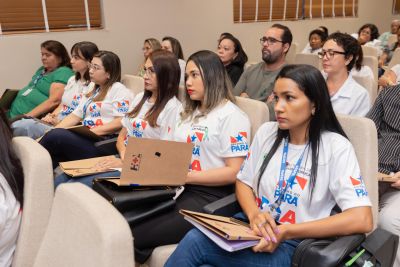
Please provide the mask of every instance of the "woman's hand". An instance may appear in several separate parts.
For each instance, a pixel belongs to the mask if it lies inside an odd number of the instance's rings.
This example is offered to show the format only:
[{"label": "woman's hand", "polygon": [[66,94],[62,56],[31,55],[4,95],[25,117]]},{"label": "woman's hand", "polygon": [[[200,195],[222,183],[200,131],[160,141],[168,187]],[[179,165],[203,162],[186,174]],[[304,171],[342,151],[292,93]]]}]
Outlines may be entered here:
[{"label": "woman's hand", "polygon": [[121,159],[113,156],[109,156],[99,161],[93,168],[98,171],[105,171],[110,169],[111,168],[121,168],[123,163]]},{"label": "woman's hand", "polygon": [[269,212],[257,212],[259,213],[253,215],[249,217],[250,222],[250,226],[252,230],[256,235],[264,237],[264,239],[268,242],[270,242],[277,243],[277,239],[276,235],[279,231],[274,219],[273,218],[270,214]]},{"label": "woman's hand", "polygon": [[399,172],[395,173],[393,177],[399,179],[399,180],[391,184],[391,186],[395,188],[400,190],[400,170]]},{"label": "woman's hand", "polygon": [[252,248],[254,252],[267,252],[271,253],[275,251],[275,250],[280,244],[280,243],[286,239],[285,237],[286,229],[286,225],[279,225],[278,227],[277,225],[276,242],[270,241],[269,242],[266,238],[260,239],[260,241],[257,245]]},{"label": "woman's hand", "polygon": [[52,113],[48,113],[46,116],[41,119],[43,121],[52,125],[54,125],[58,124],[59,120],[58,120],[56,115]]}]

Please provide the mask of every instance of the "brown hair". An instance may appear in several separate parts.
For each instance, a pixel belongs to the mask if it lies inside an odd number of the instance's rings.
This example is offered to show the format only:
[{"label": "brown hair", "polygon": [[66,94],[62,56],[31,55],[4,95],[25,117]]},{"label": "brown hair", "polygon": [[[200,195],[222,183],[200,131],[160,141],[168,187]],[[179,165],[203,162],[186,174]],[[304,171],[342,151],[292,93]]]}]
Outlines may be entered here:
[{"label": "brown hair", "polygon": [[[106,72],[110,75],[110,77],[105,84],[103,90],[101,90],[99,94],[92,100],[95,101],[100,101],[104,100],[105,96],[107,95],[108,91],[112,86],[114,83],[122,81],[121,80],[121,65],[119,57],[114,53],[110,51],[99,51],[92,57],[96,57],[100,59]],[[93,95],[96,90],[93,90],[87,94],[87,98]],[[96,83],[96,88],[100,87]]]},{"label": "brown hair", "polygon": [[47,50],[52,53],[60,59],[61,61],[58,67],[65,66],[71,68],[70,58],[68,53],[64,45],[61,43],[57,41],[53,40],[47,40],[41,44],[41,48],[43,48]]},{"label": "brown hair", "polygon": [[[169,100],[176,96],[178,92],[179,83],[180,79],[180,69],[178,61],[174,54],[168,51],[162,50],[156,50],[150,54],[148,59],[152,62],[156,77],[158,90],[157,91],[157,97],[155,103],[145,115],[145,120],[148,121],[151,127],[158,127],[157,120],[160,114],[165,107]],[[132,112],[127,116],[132,117],[136,117],[139,113],[144,103],[148,99],[152,96],[152,92],[145,89],[143,97],[139,103],[135,107]]]}]

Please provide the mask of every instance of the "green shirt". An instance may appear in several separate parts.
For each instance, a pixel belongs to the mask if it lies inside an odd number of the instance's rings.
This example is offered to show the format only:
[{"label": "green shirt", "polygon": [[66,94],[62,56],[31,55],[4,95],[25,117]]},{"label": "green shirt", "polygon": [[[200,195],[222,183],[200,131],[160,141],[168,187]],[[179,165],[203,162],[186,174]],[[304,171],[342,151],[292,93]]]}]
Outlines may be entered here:
[{"label": "green shirt", "polygon": [[62,66],[51,72],[43,76],[42,74],[44,69],[43,65],[36,72],[33,76],[31,81],[27,86],[20,90],[17,96],[13,102],[9,111],[8,110],[8,115],[10,118],[14,117],[18,115],[25,114],[29,112],[37,106],[49,98],[49,94],[50,88],[52,83],[58,83],[67,84],[69,78],[74,74],[72,70],[68,67]]}]

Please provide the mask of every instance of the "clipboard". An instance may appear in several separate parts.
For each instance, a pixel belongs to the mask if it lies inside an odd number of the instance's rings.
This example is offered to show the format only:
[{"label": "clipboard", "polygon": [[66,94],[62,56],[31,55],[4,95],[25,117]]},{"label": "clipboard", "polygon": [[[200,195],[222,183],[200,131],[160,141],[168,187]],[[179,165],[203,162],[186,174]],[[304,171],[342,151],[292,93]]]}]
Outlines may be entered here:
[{"label": "clipboard", "polygon": [[391,175],[380,173],[378,173],[378,181],[383,182],[387,182],[392,183],[396,182],[400,180],[399,178],[395,178]]},{"label": "clipboard", "polygon": [[183,215],[185,219],[191,222],[193,221],[201,225],[224,239],[230,241],[256,240],[257,241],[261,239],[262,237],[252,234],[249,225],[233,218],[196,212],[181,209],[179,212]]},{"label": "clipboard", "polygon": [[65,128],[66,129],[82,136],[93,140],[98,141],[103,140],[103,137],[96,134],[91,131],[89,127],[82,125],[76,125],[78,126],[73,126]]},{"label": "clipboard", "polygon": [[6,89],[2,96],[1,95],[0,102],[0,108],[7,110],[10,109],[12,103],[18,94],[19,92],[19,90],[13,89]]},{"label": "clipboard", "polygon": [[60,162],[59,165],[63,172],[68,175],[74,178],[77,177],[85,176],[89,175],[102,173],[114,170],[115,169],[110,169],[102,171],[95,170],[94,167],[98,162],[106,158],[112,157],[114,156],[106,156],[102,157],[99,157],[80,160],[71,161],[65,162]]}]

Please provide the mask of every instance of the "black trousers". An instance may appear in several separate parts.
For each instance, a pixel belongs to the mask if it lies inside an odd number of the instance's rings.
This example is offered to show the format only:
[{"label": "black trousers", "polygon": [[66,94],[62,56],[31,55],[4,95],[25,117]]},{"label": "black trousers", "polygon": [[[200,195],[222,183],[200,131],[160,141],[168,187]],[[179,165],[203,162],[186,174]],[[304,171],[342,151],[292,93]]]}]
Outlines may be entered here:
[{"label": "black trousers", "polygon": [[95,157],[102,156],[98,148],[94,146],[95,141],[86,138],[72,132],[68,130],[60,128],[57,128],[50,131],[44,135],[40,142],[41,145],[47,149],[52,158],[53,168],[56,168],[60,162],[90,158]]},{"label": "black trousers", "polygon": [[203,212],[203,207],[208,204],[234,192],[234,186],[215,187],[197,186],[186,185],[185,190],[176,201],[176,205],[174,209],[152,218],[132,227],[132,231],[134,239],[135,255],[135,262],[144,263],[151,255],[153,249],[159,246],[178,243],[193,226],[183,218],[183,217],[179,212],[180,209],[187,209],[193,211]]}]

